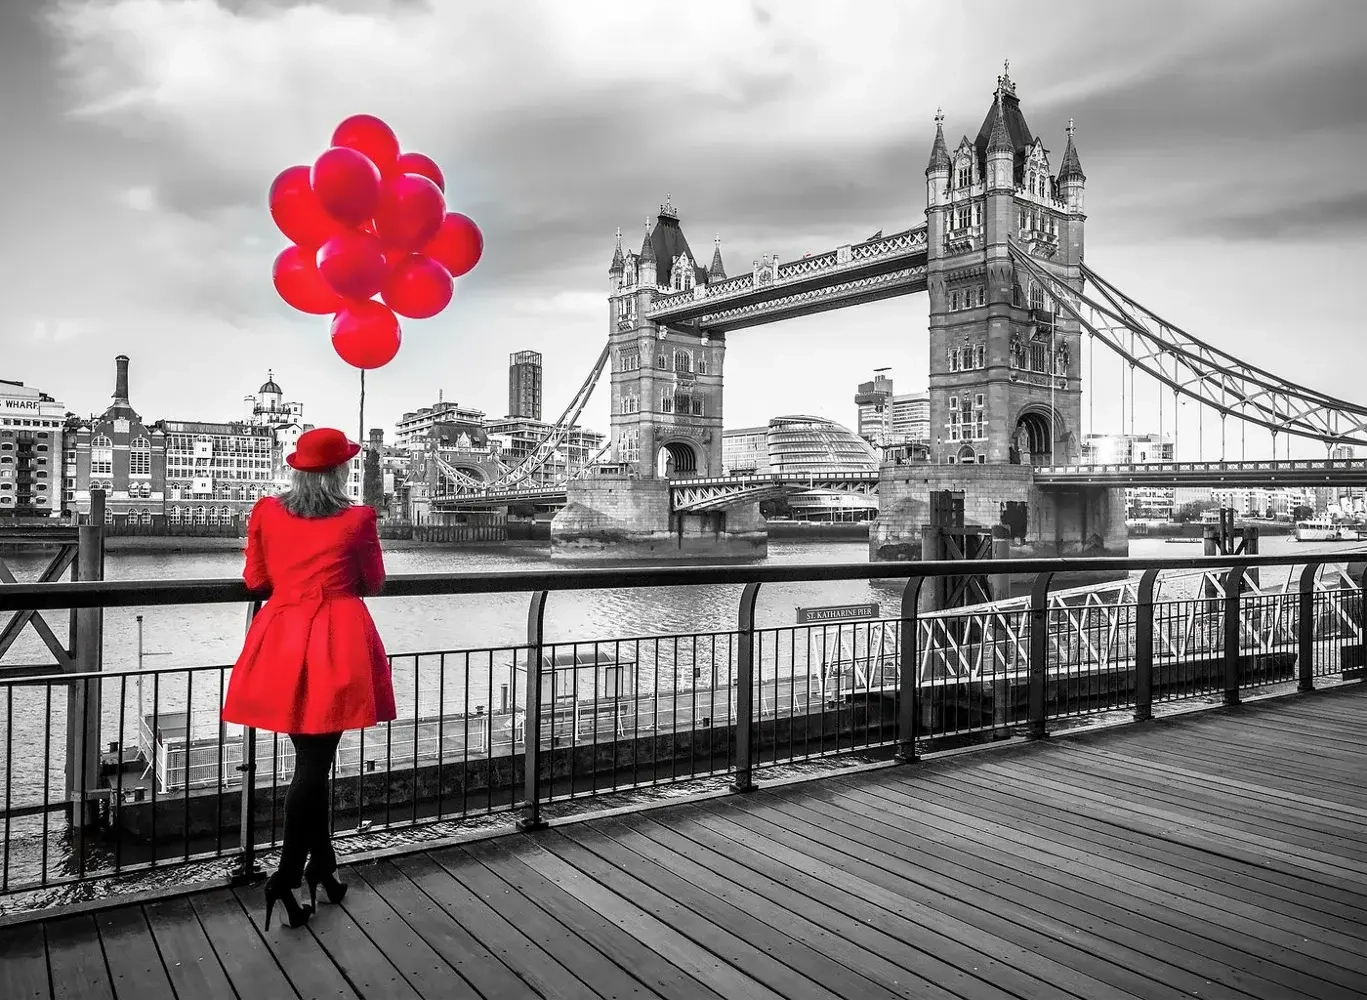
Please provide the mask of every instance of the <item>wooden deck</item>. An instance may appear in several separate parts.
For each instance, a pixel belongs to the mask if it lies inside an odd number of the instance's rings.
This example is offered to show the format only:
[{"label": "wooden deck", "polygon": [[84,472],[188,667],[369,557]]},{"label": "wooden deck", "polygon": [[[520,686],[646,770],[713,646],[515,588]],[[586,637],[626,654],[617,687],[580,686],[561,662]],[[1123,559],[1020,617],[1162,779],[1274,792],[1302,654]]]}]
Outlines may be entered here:
[{"label": "wooden deck", "polygon": [[1003,749],[588,822],[359,865],[348,870],[352,891],[342,907],[323,906],[307,929],[261,931],[259,890],[211,892],[0,929],[0,996],[7,1000],[86,998],[274,1000],[278,998],[778,998],[1177,998],[1362,998],[1367,995],[1367,685]]}]

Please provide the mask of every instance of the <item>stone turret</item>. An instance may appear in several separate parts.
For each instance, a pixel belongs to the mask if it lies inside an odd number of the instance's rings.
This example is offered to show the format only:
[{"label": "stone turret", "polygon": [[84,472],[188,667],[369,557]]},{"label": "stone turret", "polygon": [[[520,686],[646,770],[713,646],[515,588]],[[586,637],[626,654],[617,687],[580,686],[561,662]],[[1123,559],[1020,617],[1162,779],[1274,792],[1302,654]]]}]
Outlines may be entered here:
[{"label": "stone turret", "polygon": [[1002,97],[1002,89],[999,85],[996,98],[990,135],[986,150],[986,178],[988,191],[1011,191],[1014,187],[1014,165],[1016,150],[1007,127]]},{"label": "stone turret", "polygon": [[650,220],[647,218],[645,225],[645,233],[637,265],[639,285],[649,288],[654,288],[657,284],[657,263],[650,230]]},{"label": "stone turret", "polygon": [[944,114],[938,107],[935,117],[936,133],[929,161],[925,173],[927,180],[927,207],[935,207],[945,202],[951,169],[951,159],[948,152],[943,130]]},{"label": "stone turret", "polygon": [[718,233],[714,240],[714,253],[708,273],[708,283],[718,281],[725,280],[726,276],[721,253],[720,244],[720,237]]},{"label": "stone turret", "polygon": [[1080,215],[1084,210],[1084,192],[1086,177],[1081,167],[1074,140],[1075,127],[1074,120],[1070,118],[1067,127],[1067,143],[1057,180],[1061,199],[1068,205],[1070,212]]}]

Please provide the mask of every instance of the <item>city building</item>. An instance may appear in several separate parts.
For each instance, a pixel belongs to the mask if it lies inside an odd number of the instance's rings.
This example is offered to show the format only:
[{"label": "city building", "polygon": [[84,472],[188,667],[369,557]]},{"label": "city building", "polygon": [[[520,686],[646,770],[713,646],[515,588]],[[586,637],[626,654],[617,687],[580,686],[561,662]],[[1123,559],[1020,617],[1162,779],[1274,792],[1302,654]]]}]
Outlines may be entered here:
[{"label": "city building", "polygon": [[243,397],[248,407],[247,424],[271,428],[276,444],[273,456],[272,476],[282,488],[288,483],[290,469],[283,460],[293,451],[301,434],[313,427],[303,421],[303,403],[284,401],[284,393],[274,378],[273,372],[268,371],[266,380],[254,395]]},{"label": "city building", "polygon": [[1149,434],[1088,434],[1084,436],[1082,448],[1082,464],[1095,465],[1118,464],[1145,464],[1155,462],[1169,462],[1174,460],[1174,445],[1172,439],[1166,435]]},{"label": "city building", "polygon": [[905,456],[921,446],[928,448],[930,441],[930,393],[895,394],[893,379],[885,368],[876,370],[873,381],[859,384],[855,399],[858,409],[857,434],[881,452],[893,449]]},{"label": "city building", "polygon": [[860,384],[854,398],[857,408],[857,434],[875,448],[883,448],[892,443],[893,423],[892,399],[893,395],[893,379],[886,374],[890,369],[876,369],[873,381]]},{"label": "city building", "polygon": [[[810,415],[789,415],[772,418],[767,429],[768,472],[773,474],[816,475],[844,472],[878,472],[880,456],[867,440],[834,421]],[[833,490],[812,490],[786,498],[794,520],[870,520],[877,516],[878,502],[876,497]]]},{"label": "city building", "polygon": [[769,471],[768,456],[768,426],[761,426],[723,431],[723,473],[730,475],[750,475],[765,474]]},{"label": "city building", "polygon": [[[539,420],[511,418],[485,421],[484,427],[494,458],[509,468],[515,468],[536,452],[541,445],[554,431],[554,426]],[[562,480],[568,475],[584,468],[601,450],[605,441],[604,434],[574,426],[565,430],[553,453],[534,478],[532,482],[553,482]]]},{"label": "city building", "polygon": [[508,408],[507,413],[508,418],[522,418],[539,422],[542,418],[542,355],[538,352],[527,350],[510,355]]},{"label": "city building", "polygon": [[17,517],[60,517],[63,509],[63,443],[66,420],[66,408],[53,397],[19,381],[0,380],[0,518]]},{"label": "city building", "polygon": [[63,479],[68,512],[89,515],[92,490],[101,490],[106,498],[106,523],[118,521],[150,527],[163,513],[166,485],[165,432],[159,424],[146,424],[131,404],[129,392],[129,358],[123,354],[115,357],[116,381],[112,404],[99,416],[86,420],[73,420],[68,423],[69,439],[64,451]]},{"label": "city building", "polygon": [[913,393],[892,396],[892,445],[899,446],[923,444],[928,446],[930,439],[930,402],[928,393]]},{"label": "city building", "polygon": [[[1138,464],[1174,461],[1174,445],[1170,436],[1154,434],[1094,434],[1084,434],[1081,453],[1083,464],[1095,465]],[[1172,516],[1177,502],[1174,487],[1147,486],[1127,488],[1124,492],[1127,518],[1134,520],[1169,520]]]},{"label": "city building", "polygon": [[485,416],[484,411],[445,402],[440,399],[435,405],[414,411],[405,412],[396,424],[395,447],[410,451],[422,451],[427,447],[431,429],[436,423],[469,424],[482,426]]},{"label": "city building", "polygon": [[233,525],[245,516],[260,497],[277,493],[283,483],[277,473],[279,452],[273,427],[244,421],[216,422],[166,420],[157,422],[165,435],[166,486],[165,511],[167,525]]}]

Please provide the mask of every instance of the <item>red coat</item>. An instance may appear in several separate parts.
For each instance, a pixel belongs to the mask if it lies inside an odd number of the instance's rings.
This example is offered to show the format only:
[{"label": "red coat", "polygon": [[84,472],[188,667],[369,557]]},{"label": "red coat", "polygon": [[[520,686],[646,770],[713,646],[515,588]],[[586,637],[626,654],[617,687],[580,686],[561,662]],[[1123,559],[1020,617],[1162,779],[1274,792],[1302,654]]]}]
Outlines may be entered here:
[{"label": "red coat", "polygon": [[242,651],[232,671],[222,713],[224,721],[282,733],[320,734],[367,727],[396,718],[389,660],[362,596],[378,593],[385,577],[374,508],[357,505],[329,518],[302,518],[291,515],[275,497],[258,500],[249,520],[244,579],[250,589],[271,591],[271,596],[252,622]]}]

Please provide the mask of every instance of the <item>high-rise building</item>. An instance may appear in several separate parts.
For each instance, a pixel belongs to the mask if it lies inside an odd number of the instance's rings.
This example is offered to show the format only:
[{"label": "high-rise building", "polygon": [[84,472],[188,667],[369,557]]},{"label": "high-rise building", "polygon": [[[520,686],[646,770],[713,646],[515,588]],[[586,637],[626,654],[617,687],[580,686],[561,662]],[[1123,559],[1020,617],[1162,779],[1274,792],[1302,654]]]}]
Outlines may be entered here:
[{"label": "high-rise building", "polygon": [[893,379],[885,374],[890,369],[877,369],[872,381],[860,384],[854,400],[858,408],[857,434],[876,448],[883,448],[892,443],[893,427]]},{"label": "high-rise building", "polygon": [[69,428],[74,445],[65,449],[64,487],[70,511],[89,514],[91,490],[101,490],[106,496],[106,523],[112,523],[118,518],[134,524],[151,525],[162,514],[166,488],[165,435],[159,424],[146,425],[131,405],[129,390],[129,357],[121,354],[115,358],[116,384],[112,404],[98,417],[70,422]]},{"label": "high-rise building", "polygon": [[913,393],[892,396],[892,444],[903,445],[920,443],[929,444],[930,436],[930,405],[928,393]]},{"label": "high-rise building", "polygon": [[515,353],[510,356],[509,374],[508,417],[540,421],[542,417],[542,355],[538,352],[528,350]]},{"label": "high-rise building", "polygon": [[0,380],[0,516],[59,517],[63,506],[62,472],[65,407],[51,396],[17,381]]}]

